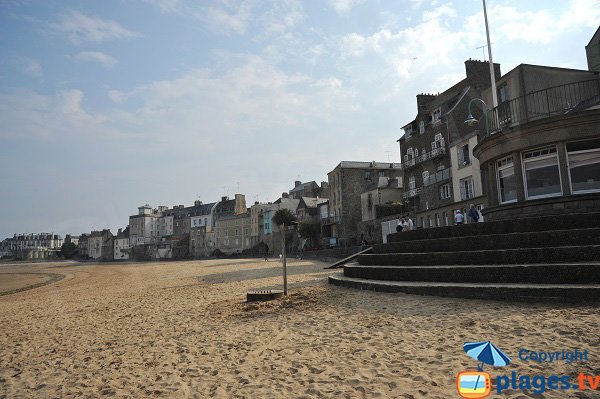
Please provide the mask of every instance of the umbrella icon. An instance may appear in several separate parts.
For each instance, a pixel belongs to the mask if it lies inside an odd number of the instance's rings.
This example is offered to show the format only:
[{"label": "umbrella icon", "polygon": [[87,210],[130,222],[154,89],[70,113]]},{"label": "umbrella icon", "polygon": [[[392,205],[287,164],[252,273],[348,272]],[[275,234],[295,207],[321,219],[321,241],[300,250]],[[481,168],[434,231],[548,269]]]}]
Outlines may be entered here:
[{"label": "umbrella icon", "polygon": [[506,355],[498,348],[489,341],[480,342],[464,343],[463,348],[467,354],[482,363],[478,367],[479,372],[483,370],[483,364],[488,364],[494,366],[506,366],[511,362],[511,358]]}]

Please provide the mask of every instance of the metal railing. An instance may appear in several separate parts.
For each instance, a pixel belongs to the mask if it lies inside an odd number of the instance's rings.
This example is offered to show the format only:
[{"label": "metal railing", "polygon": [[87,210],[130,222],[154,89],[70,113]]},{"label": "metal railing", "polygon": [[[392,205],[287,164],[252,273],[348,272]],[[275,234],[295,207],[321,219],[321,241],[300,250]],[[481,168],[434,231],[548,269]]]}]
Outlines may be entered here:
[{"label": "metal railing", "polygon": [[428,178],[424,180],[424,186],[426,187],[436,183],[450,179],[451,175],[451,169],[447,168],[430,175],[429,176]]},{"label": "metal railing", "polygon": [[403,196],[404,199],[411,198],[416,196],[420,194],[422,190],[422,187],[416,187],[418,188],[410,189],[404,191]]},{"label": "metal railing", "polygon": [[403,167],[406,168],[411,167],[426,161],[434,158],[438,156],[446,154],[446,147],[438,147],[429,152],[420,155],[407,160],[403,162]]},{"label": "metal railing", "polygon": [[330,217],[322,218],[320,220],[322,225],[339,224],[341,223],[341,216],[328,216]]},{"label": "metal railing", "polygon": [[528,94],[503,103],[489,111],[488,117],[489,125],[489,131],[486,135],[500,130],[504,127],[509,127],[553,116],[570,114],[581,112],[590,107],[600,103],[600,79],[589,80],[565,84],[534,92]]}]

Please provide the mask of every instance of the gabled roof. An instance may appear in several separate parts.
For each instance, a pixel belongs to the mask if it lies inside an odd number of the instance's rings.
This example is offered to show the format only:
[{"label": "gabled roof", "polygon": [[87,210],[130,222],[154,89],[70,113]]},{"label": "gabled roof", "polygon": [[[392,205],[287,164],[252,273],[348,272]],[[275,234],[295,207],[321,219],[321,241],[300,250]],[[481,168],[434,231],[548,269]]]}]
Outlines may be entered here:
[{"label": "gabled roof", "polygon": [[315,181],[312,181],[308,182],[302,183],[295,187],[291,190],[288,192],[292,193],[302,191],[304,191],[305,187],[309,186],[310,187],[314,187],[314,186],[318,187],[318,185]]},{"label": "gabled roof", "polygon": [[317,205],[328,201],[328,199],[321,198],[307,197],[302,197],[300,202],[304,204],[306,208],[317,208]]}]

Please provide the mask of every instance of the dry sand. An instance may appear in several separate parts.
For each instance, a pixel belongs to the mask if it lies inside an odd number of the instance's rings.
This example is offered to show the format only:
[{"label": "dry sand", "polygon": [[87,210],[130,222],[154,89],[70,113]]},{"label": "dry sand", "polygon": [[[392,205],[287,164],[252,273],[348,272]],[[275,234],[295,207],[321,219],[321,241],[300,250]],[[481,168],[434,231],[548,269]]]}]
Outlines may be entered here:
[{"label": "dry sand", "polygon": [[[2,275],[0,290],[11,291],[44,282],[49,275],[33,276],[21,273],[47,273],[64,275],[64,279],[36,288],[0,296],[0,398],[94,398],[99,397],[254,398],[457,398],[455,379],[457,372],[477,366],[462,350],[463,342],[491,340],[514,359],[506,368],[485,368],[492,374],[568,374],[574,377],[580,372],[600,375],[599,307],[521,304],[376,293],[329,286],[326,282],[327,271],[320,262],[292,260],[289,266],[291,295],[286,299],[260,304],[244,304],[246,290],[281,287],[280,263],[251,260],[213,260],[165,263],[0,265],[0,273],[19,273]],[[520,348],[542,351],[569,349],[589,350],[588,363],[525,364],[516,357]],[[537,395],[530,391],[510,391],[490,397],[525,398],[599,398],[598,392],[558,391]]]}]

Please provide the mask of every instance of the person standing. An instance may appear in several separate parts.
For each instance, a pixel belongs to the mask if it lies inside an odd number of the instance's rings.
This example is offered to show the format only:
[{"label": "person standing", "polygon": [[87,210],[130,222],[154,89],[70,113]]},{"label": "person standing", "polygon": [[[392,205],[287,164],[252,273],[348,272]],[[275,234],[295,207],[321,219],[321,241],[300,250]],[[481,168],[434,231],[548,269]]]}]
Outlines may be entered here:
[{"label": "person standing", "polygon": [[477,223],[479,219],[479,214],[477,209],[472,203],[468,212],[468,222],[471,223]]},{"label": "person standing", "polygon": [[408,215],[405,220],[406,220],[406,222],[407,230],[412,231],[410,230],[414,230],[414,224],[412,220]]},{"label": "person standing", "polygon": [[404,228],[404,218],[402,218],[398,223],[396,227],[396,231],[398,232],[402,232]]},{"label": "person standing", "polygon": [[458,225],[462,225],[464,221],[464,216],[460,210],[456,210],[455,217],[455,224]]}]

